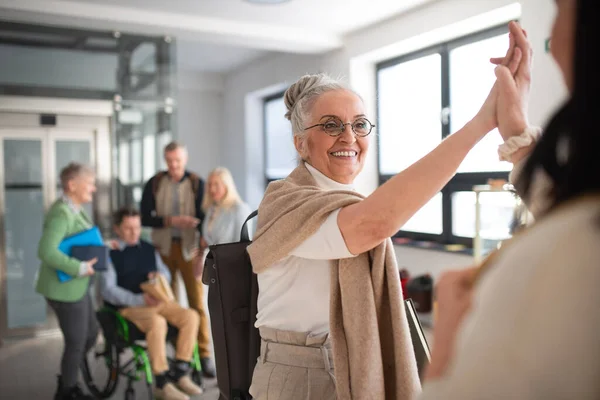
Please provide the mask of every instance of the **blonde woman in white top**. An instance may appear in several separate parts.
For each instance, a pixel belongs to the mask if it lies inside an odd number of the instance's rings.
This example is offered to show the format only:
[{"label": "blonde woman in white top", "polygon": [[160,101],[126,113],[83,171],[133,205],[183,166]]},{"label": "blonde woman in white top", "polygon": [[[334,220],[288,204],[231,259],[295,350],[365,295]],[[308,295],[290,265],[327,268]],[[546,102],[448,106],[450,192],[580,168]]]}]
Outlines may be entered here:
[{"label": "blonde woman in white top", "polygon": [[243,202],[239,195],[230,171],[227,168],[219,167],[210,172],[206,185],[205,196],[203,200],[202,208],[205,214],[203,222],[203,233],[202,246],[205,248],[212,245],[235,242],[240,240],[240,234],[242,225],[251,212],[249,206]]}]

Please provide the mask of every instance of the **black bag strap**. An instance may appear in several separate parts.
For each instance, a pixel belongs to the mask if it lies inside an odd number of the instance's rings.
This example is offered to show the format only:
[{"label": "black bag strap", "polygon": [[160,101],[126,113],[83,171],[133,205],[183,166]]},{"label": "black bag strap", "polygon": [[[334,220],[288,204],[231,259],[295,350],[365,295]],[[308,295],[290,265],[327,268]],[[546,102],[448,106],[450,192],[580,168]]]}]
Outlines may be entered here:
[{"label": "black bag strap", "polygon": [[248,227],[247,225],[250,220],[257,216],[259,210],[255,210],[248,216],[243,225],[241,231],[240,237],[242,242],[249,241],[250,241],[249,236]]}]

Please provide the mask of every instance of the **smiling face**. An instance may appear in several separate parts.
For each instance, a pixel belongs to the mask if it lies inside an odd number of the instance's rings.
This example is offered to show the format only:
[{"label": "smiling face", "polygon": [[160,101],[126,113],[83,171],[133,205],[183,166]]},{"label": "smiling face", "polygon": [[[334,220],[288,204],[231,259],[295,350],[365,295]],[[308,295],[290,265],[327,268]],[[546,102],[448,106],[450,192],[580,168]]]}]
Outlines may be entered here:
[{"label": "smiling face", "polygon": [[[354,134],[350,125],[346,125],[343,133],[336,137],[330,136],[324,132],[321,126],[317,126],[305,131],[303,135],[294,136],[294,142],[298,152],[304,160],[329,178],[343,184],[351,184],[362,169],[369,148],[370,136],[358,137]],[[358,96],[350,91],[344,90],[335,90],[324,93],[317,98],[309,111],[307,118],[303,126],[308,127],[318,124],[324,124],[333,120],[340,120],[344,123],[351,123],[360,118],[365,118],[364,104]]]},{"label": "smiling face", "polygon": [[138,243],[140,238],[141,232],[141,219],[139,215],[129,216],[124,217],[120,225],[115,226],[114,229],[120,239],[128,245],[132,246]]},{"label": "smiling face", "polygon": [[224,199],[227,194],[227,188],[223,181],[218,173],[214,173],[209,176],[207,185],[208,187],[208,193],[212,200],[216,203],[220,203]]},{"label": "smiling face", "polygon": [[95,179],[95,175],[92,173],[83,172],[72,179],[67,183],[66,193],[74,203],[79,205],[89,203],[93,201],[93,195],[96,191]]},{"label": "smiling face", "polygon": [[188,159],[187,149],[179,147],[171,151],[165,151],[164,154],[169,176],[175,181],[178,181],[182,179],[185,173],[185,170]]}]

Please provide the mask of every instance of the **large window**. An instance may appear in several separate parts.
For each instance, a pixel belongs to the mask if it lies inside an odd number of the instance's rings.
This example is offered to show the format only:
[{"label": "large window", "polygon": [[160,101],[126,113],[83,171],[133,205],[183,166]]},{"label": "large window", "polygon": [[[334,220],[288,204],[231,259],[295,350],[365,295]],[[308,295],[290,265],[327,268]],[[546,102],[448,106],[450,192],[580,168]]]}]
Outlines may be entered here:
[{"label": "large window", "polygon": [[[490,57],[496,57],[505,54],[508,44],[507,28],[501,26],[381,63],[377,67],[379,143],[379,167],[380,183],[384,182],[434,149],[443,139],[459,129],[475,115],[485,100],[495,80],[494,67],[489,61]],[[489,179],[507,179],[511,164],[498,161],[496,150],[502,139],[496,130],[488,134],[471,152],[461,165],[456,175],[448,185],[403,226],[397,236],[448,243],[471,244],[474,233],[475,197],[472,186],[486,184]],[[509,193],[490,193],[480,198],[482,206],[482,227],[502,227],[510,224],[515,199]]]},{"label": "large window", "polygon": [[118,203],[122,205],[134,205],[139,208],[144,185],[157,171],[166,169],[163,153],[164,148],[173,138],[172,133],[164,123],[165,110],[153,104],[128,102],[124,104],[117,114],[119,124],[115,135],[116,139],[115,163],[118,167],[117,191]]},{"label": "large window", "polygon": [[265,157],[265,177],[268,182],[286,177],[297,165],[297,154],[294,146],[291,126],[290,121],[285,118],[286,109],[283,98],[283,92],[264,99],[264,119],[263,123],[264,129]]}]

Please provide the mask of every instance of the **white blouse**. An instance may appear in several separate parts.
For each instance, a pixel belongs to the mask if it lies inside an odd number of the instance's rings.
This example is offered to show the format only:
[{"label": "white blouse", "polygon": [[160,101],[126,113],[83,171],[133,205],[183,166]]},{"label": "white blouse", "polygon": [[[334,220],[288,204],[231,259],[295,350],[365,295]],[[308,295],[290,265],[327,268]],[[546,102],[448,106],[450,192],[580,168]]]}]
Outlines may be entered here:
[{"label": "white blouse", "polygon": [[[259,293],[258,302],[257,327],[263,326],[283,330],[321,334],[329,331],[330,264],[332,260],[354,257],[348,249],[337,223],[339,209],[332,212],[321,226],[318,231],[300,245],[287,257],[268,268],[265,272],[258,274]],[[305,164],[320,188],[327,190],[354,190],[353,186],[339,183],[329,178],[310,165]]]},{"label": "white blouse", "polygon": [[212,206],[207,211],[203,223],[203,236],[209,246],[219,244],[235,242],[239,241],[242,226],[245,221],[251,212],[250,207],[246,204],[242,202],[233,205],[229,208]]}]

